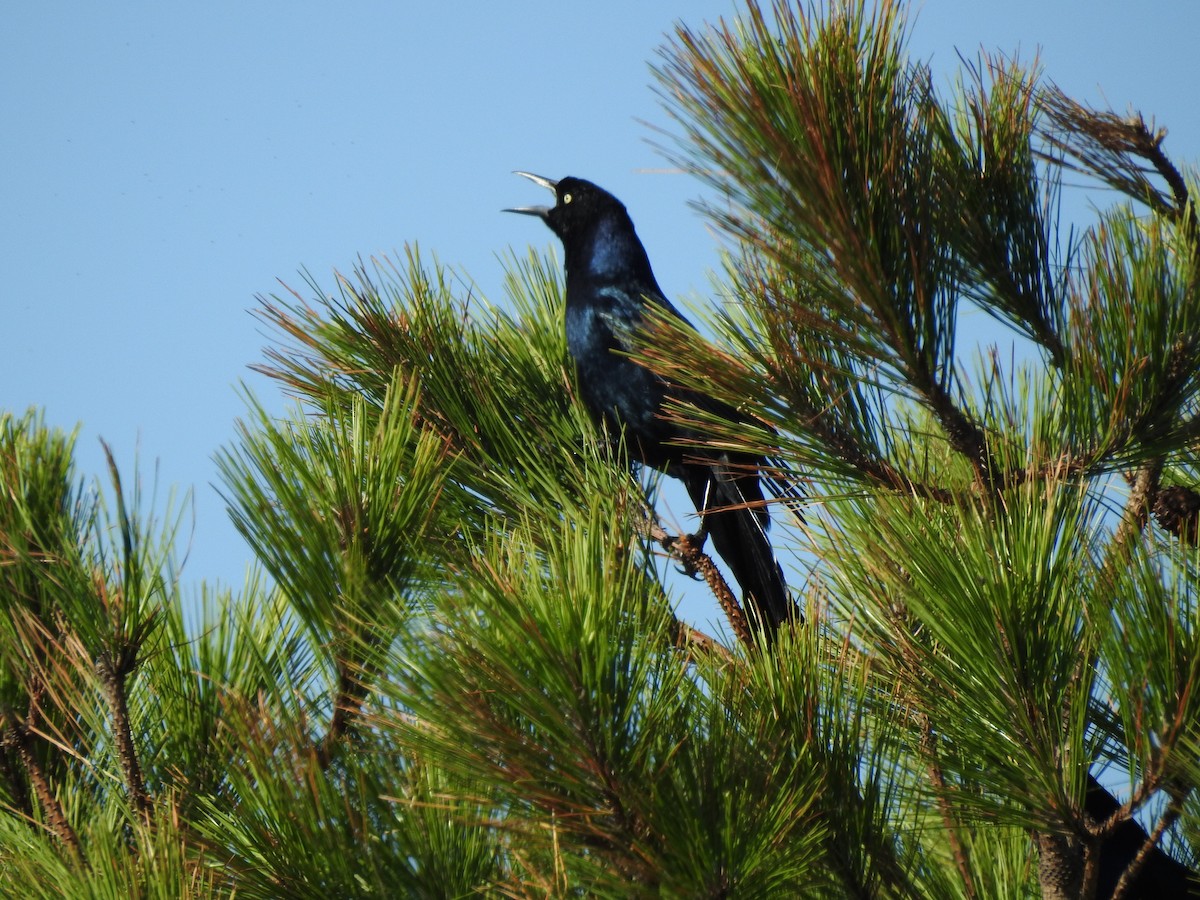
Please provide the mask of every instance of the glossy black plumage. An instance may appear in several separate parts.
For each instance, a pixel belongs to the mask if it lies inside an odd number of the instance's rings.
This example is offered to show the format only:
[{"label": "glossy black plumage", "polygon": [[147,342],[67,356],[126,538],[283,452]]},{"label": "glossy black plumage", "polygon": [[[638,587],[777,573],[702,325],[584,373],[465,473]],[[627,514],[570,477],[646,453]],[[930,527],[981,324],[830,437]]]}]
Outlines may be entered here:
[{"label": "glossy black plumage", "polygon": [[682,480],[717,550],[734,575],[757,622],[770,632],[798,615],[767,537],[769,520],[757,471],[758,459],[696,447],[697,434],[664,417],[664,403],[669,396],[690,403],[729,420],[745,419],[729,406],[702,394],[680,388],[623,355],[634,349],[633,335],[644,323],[647,308],[653,304],[684,320],[659,288],[646,253],[624,206],[612,195],[587,180],[569,177],[556,181],[517,172],[554,192],[556,204],[509,210],[539,216],[564,243],[566,275],[566,332],[569,349],[578,369],[580,392],[592,412],[615,430],[623,427],[630,452],[637,460]]}]

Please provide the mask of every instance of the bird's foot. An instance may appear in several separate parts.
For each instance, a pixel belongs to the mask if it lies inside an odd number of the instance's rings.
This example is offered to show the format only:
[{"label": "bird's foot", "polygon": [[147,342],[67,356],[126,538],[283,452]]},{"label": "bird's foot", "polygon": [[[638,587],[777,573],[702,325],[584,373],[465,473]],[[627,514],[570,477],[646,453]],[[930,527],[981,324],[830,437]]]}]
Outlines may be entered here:
[{"label": "bird's foot", "polygon": [[701,528],[698,532],[691,534],[684,534],[672,537],[669,542],[670,549],[674,549],[678,545],[683,545],[677,557],[680,563],[676,570],[695,581],[705,581],[704,576],[699,570],[694,560],[694,556],[702,552],[707,539],[707,529]]}]

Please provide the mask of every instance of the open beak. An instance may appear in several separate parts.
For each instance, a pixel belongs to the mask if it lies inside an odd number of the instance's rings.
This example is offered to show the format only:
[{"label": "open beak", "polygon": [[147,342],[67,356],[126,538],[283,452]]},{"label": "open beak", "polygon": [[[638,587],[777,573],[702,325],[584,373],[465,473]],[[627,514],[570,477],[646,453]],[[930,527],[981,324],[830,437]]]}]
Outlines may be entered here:
[{"label": "open beak", "polygon": [[[537,216],[545,220],[552,207],[546,206],[526,206],[528,207],[507,208],[501,211]],[[527,172],[515,170],[514,174],[524,177],[544,187],[556,194],[557,181]]]}]

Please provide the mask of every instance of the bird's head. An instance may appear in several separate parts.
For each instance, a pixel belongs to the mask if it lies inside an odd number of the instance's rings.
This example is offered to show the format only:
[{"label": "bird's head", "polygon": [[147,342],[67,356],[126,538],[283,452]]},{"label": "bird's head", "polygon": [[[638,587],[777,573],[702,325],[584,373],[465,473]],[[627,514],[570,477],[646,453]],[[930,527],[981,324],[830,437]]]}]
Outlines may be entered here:
[{"label": "bird's head", "polygon": [[628,219],[624,205],[611,194],[593,183],[583,179],[567,176],[558,181],[518,170],[515,174],[529,179],[555,193],[555,202],[553,206],[530,206],[507,209],[503,211],[539,216],[566,245],[592,228],[599,222],[614,215]]}]

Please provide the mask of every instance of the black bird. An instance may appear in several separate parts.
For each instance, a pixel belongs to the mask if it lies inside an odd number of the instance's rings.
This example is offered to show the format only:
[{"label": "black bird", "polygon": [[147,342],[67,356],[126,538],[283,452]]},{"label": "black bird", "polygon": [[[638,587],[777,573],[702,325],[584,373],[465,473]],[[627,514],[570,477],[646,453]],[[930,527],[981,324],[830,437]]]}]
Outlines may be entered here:
[{"label": "black bird", "polygon": [[749,421],[732,407],[696,391],[683,389],[626,357],[635,346],[634,334],[643,326],[648,308],[657,307],[687,322],[660,290],[643,245],[622,202],[590,181],[568,176],[558,181],[524,172],[515,172],[554,192],[556,204],[505,210],[540,217],[564,244],[566,276],[566,337],[578,371],[580,392],[591,411],[617,434],[623,427],[628,449],[636,460],[682,480],[702,519],[702,534],[707,533],[739,583],[754,620],[770,634],[785,622],[799,617],[768,539],[769,520],[758,473],[762,459],[701,447],[702,434],[666,418],[664,404],[669,398],[690,404],[730,421]]}]

